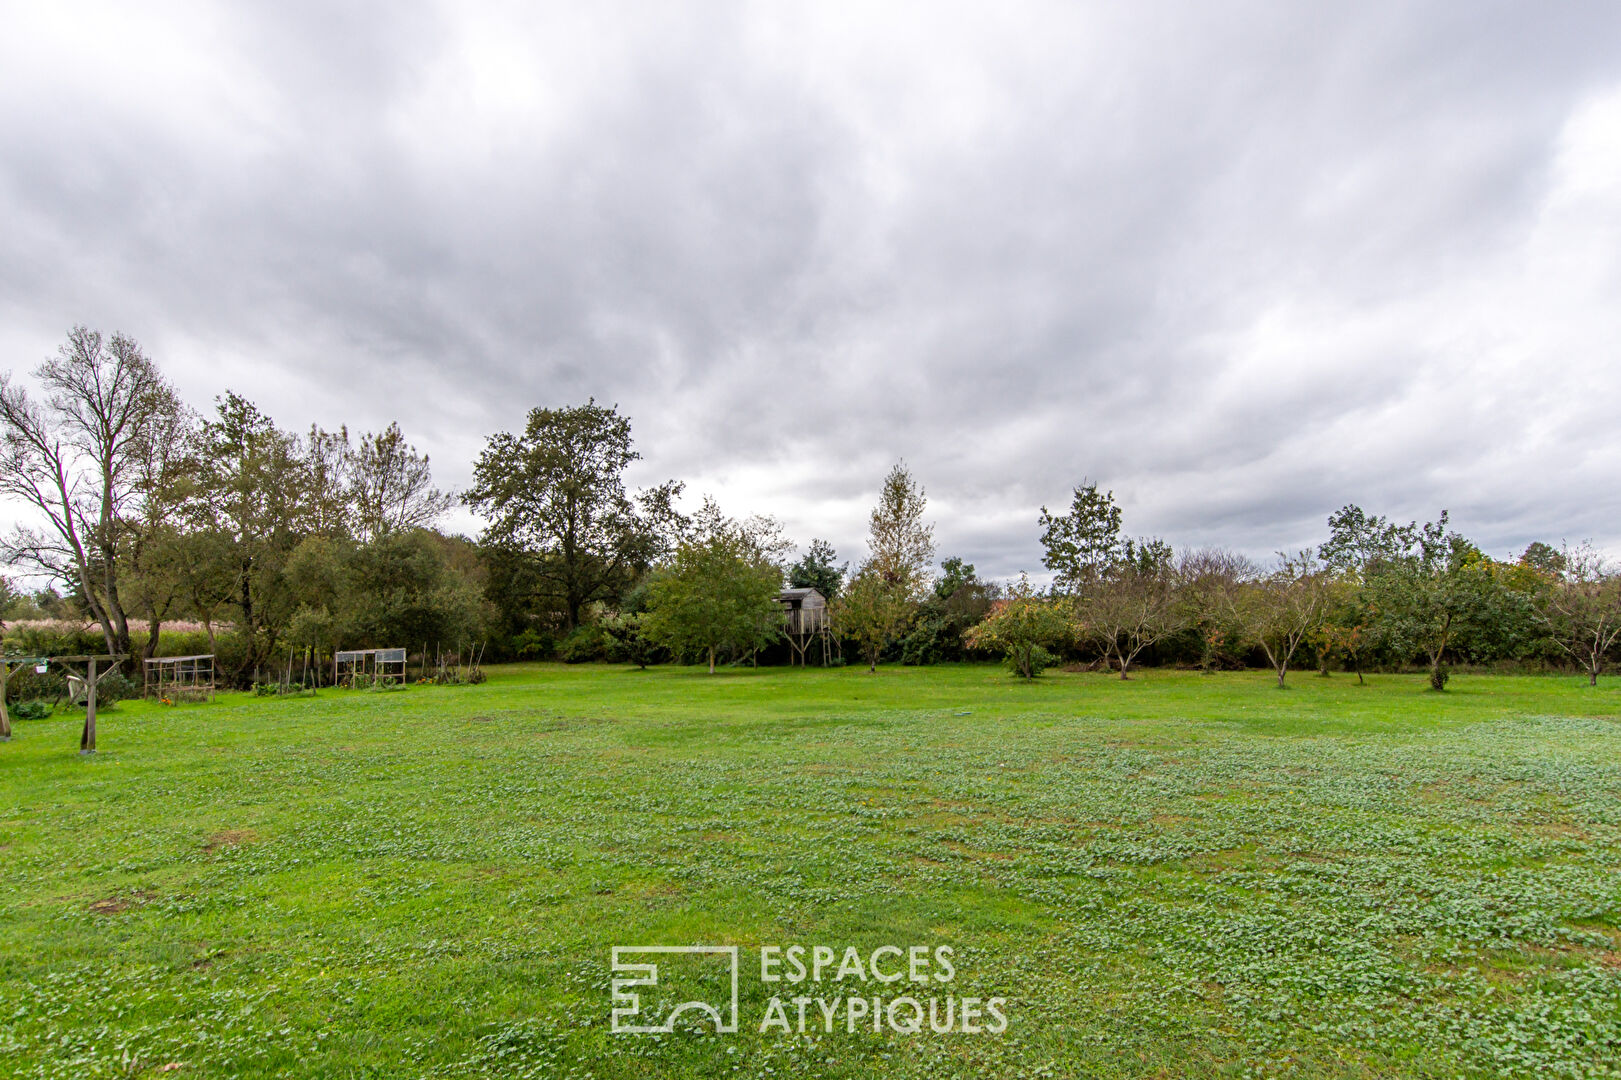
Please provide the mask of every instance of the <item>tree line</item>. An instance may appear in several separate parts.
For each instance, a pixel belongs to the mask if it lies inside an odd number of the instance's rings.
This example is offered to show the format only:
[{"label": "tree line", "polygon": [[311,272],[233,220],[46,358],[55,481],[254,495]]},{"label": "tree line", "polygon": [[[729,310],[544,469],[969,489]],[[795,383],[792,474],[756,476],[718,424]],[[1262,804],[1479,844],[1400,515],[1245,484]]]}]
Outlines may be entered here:
[{"label": "tree line", "polygon": [[1421,664],[1439,691],[1451,663],[1517,659],[1578,665],[1595,683],[1621,636],[1621,578],[1592,547],[1534,544],[1515,560],[1494,560],[1439,518],[1401,524],[1349,505],[1328,518],[1324,542],[1262,566],[1228,549],[1173,550],[1163,539],[1127,536],[1114,494],[1083,481],[1059,513],[1042,508],[1036,522],[1050,585],[986,583],[961,557],[938,562],[924,489],[901,463],[884,478],[868,523],[867,556],[852,569],[825,540],[811,540],[801,555],[772,517],[730,517],[709,498],[691,515],[679,509],[684,486],[676,479],[632,492],[625,473],[638,460],[627,416],[599,403],[531,410],[522,431],[489,436],[461,501],[487,522],[476,542],[438,529],[454,500],[434,485],[429,463],[394,424],[379,432],[284,431],[244,397],[227,391],[206,416],[191,410],[135,341],[76,327],[58,353],[33,372],[39,395],[0,375],[0,496],[30,508],[38,526],[14,528],[4,542],[7,563],[53,587],[22,597],[0,579],[0,616],[79,616],[95,624],[107,652],[149,657],[173,650],[164,625],[197,622],[195,648],[220,655],[230,680],[245,685],[294,655],[382,645],[434,652],[480,640],[491,658],[746,663],[781,655],[783,585],[815,588],[828,599],[840,655],[875,670],[883,662],[920,664],[998,654],[1027,679],[1060,660],[1108,667],[1124,678],[1144,662],[1192,664],[1206,671],[1264,662],[1283,686],[1290,670],[1308,662],[1323,672]]},{"label": "tree line", "polygon": [[[357,437],[312,426],[305,435],[285,431],[243,396],[227,392],[207,416],[190,409],[136,341],[79,327],[33,375],[41,393],[34,395],[9,373],[0,376],[0,496],[31,509],[38,525],[15,527],[4,540],[5,561],[26,575],[48,579],[52,586],[32,597],[7,596],[9,614],[79,615],[96,625],[105,652],[149,658],[164,651],[164,625],[184,620],[202,624],[197,649],[221,655],[230,681],[246,684],[290,651],[466,638],[485,620],[474,545],[432,529],[452,502],[432,481],[428,458],[409,445],[397,425]],[[54,651],[36,635],[31,651]]]}]

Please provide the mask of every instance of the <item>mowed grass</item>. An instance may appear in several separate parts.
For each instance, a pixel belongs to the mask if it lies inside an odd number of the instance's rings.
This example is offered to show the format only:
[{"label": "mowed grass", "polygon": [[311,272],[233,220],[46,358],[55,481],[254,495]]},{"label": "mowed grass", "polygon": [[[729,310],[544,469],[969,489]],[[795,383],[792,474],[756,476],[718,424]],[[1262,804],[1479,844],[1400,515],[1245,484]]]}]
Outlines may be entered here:
[{"label": "mowed grass", "polygon": [[[76,718],[23,723],[0,751],[0,1070],[19,1076],[634,1077],[1617,1076],[1621,1068],[1621,684],[1560,678],[1456,677],[1444,696],[1425,691],[1422,677],[1295,676],[1281,693],[1266,674],[1055,674],[1025,686],[991,666],[826,671],[531,666],[494,669],[490,684],[280,700],[229,695],[208,706],[123,705],[102,717],[99,755],[78,757]],[[768,995],[746,948],[791,944],[952,946],[958,972],[947,993],[1009,999],[1004,1035],[825,1031],[813,1006],[807,1035],[756,1031]],[[610,947],[659,943],[745,945],[740,1034],[610,1035]],[[824,984],[786,994],[900,993],[884,986]]]}]

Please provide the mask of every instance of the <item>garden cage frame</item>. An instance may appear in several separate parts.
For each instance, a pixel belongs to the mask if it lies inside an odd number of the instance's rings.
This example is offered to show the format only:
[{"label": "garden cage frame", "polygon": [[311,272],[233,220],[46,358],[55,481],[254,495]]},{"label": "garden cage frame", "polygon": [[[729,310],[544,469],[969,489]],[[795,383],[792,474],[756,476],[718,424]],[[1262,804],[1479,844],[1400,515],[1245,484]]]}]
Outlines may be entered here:
[{"label": "garden cage frame", "polygon": [[407,650],[402,648],[335,651],[333,658],[333,686],[353,686],[358,677],[369,677],[373,683],[404,683],[406,679],[406,664]]},{"label": "garden cage frame", "polygon": [[198,654],[185,656],[151,658],[145,660],[145,696],[167,702],[182,701],[213,701],[216,690],[215,654]]}]

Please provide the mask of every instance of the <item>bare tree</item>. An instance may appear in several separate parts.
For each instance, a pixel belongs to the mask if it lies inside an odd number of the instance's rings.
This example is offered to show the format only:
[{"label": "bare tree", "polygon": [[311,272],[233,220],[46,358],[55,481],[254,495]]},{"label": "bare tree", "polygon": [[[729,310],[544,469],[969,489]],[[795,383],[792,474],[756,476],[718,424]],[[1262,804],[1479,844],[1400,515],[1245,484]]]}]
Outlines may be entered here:
[{"label": "bare tree", "polygon": [[109,652],[128,653],[130,640],[126,607],[120,591],[121,547],[140,516],[139,463],[164,420],[180,410],[178,398],[134,340],[118,334],[105,341],[99,332],[76,326],[57,354],[32,373],[47,394],[44,404],[36,403],[9,373],[0,376],[0,496],[20,500],[44,516],[44,529],[19,529],[6,546],[9,558],[59,580],[81,596],[102,629]]},{"label": "bare tree", "polygon": [[1234,612],[1250,640],[1261,646],[1276,673],[1279,688],[1283,688],[1289,664],[1304,640],[1324,622],[1332,597],[1333,578],[1309,550],[1291,555],[1279,554],[1280,564],[1267,576],[1251,582],[1233,596]]},{"label": "bare tree", "polygon": [[398,423],[391,423],[383,432],[361,436],[350,463],[348,484],[355,516],[355,531],[358,538],[366,542],[387,533],[434,525],[451,506],[452,498],[433,486],[429,457],[407,444]]},{"label": "bare tree", "polygon": [[1535,609],[1537,620],[1551,639],[1587,672],[1590,686],[1596,686],[1608,655],[1621,637],[1621,576],[1587,543],[1573,549],[1565,548],[1554,565],[1559,567],[1538,597]]},{"label": "bare tree", "polygon": [[1143,650],[1186,626],[1185,612],[1179,601],[1170,549],[1160,541],[1151,540],[1140,543],[1126,542],[1123,555],[1075,599],[1077,619],[1082,633],[1096,641],[1116,664],[1122,681],[1129,678],[1129,666]]},{"label": "bare tree", "polygon": [[1241,645],[1242,631],[1233,615],[1235,598],[1242,585],[1258,576],[1257,568],[1247,557],[1228,549],[1206,548],[1183,553],[1177,560],[1176,575],[1185,624],[1198,632],[1200,643],[1200,663],[1203,674],[1212,674],[1223,650]]}]

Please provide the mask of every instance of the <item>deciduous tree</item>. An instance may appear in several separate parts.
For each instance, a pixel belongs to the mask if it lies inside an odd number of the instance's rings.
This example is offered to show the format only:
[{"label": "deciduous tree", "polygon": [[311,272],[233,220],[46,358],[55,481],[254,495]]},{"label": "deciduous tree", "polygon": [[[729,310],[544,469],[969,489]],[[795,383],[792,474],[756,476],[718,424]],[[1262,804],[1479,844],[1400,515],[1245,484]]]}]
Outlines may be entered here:
[{"label": "deciduous tree", "polygon": [[680,655],[704,655],[713,675],[718,654],[748,655],[780,637],[784,615],[776,599],[782,583],[781,565],[763,556],[761,538],[739,523],[710,520],[699,534],[679,544],[669,565],[648,586],[649,610],[640,627],[649,639]]},{"label": "deciduous tree", "polygon": [[866,568],[897,588],[913,601],[921,600],[928,590],[934,553],[933,526],[923,520],[927,502],[925,492],[902,463],[897,463],[884,480],[878,504],[870,514],[868,544],[871,553]]},{"label": "deciduous tree", "polygon": [[813,539],[803,557],[788,568],[789,586],[796,588],[816,588],[830,604],[837,599],[848,571],[848,563],[838,563],[836,553],[830,542],[820,539]]},{"label": "deciduous tree", "polygon": [[594,405],[594,400],[580,407],[532,410],[522,434],[500,433],[491,437],[475,466],[475,482],[463,497],[467,504],[490,520],[482,541],[523,559],[535,599],[559,606],[569,629],[579,626],[583,609],[594,601],[613,601],[677,539],[683,523],[672,502],[682,486],[673,481],[633,499],[627,492],[623,472],[641,456],[632,448],[630,422],[613,408]]},{"label": "deciduous tree", "polygon": [[139,461],[167,420],[182,409],[175,393],[134,340],[118,333],[108,339],[86,327],[75,327],[57,354],[32,373],[46,394],[42,405],[7,373],[0,377],[0,497],[13,497],[35,509],[47,525],[42,530],[19,529],[7,546],[8,557],[60,581],[81,597],[100,626],[109,652],[130,652],[128,614],[120,573],[127,565],[123,549],[142,516],[141,494],[136,485]]},{"label": "deciduous tree", "polygon": [[994,603],[989,615],[967,633],[966,639],[971,648],[1002,652],[1012,671],[1026,679],[1032,679],[1055,661],[1049,649],[1061,646],[1074,638],[1074,625],[1064,611],[1050,598],[1039,595],[1030,583],[1027,575],[1022,575],[1006,597]]},{"label": "deciduous tree", "polygon": [[1121,680],[1129,679],[1129,667],[1143,650],[1183,628],[1185,613],[1178,600],[1169,547],[1159,540],[1126,541],[1117,559],[1098,576],[1089,575],[1082,591],[1073,600],[1079,631],[1092,638],[1117,665]]},{"label": "deciduous tree", "polygon": [[1279,554],[1279,565],[1269,574],[1244,586],[1234,596],[1235,610],[1249,640],[1261,646],[1276,674],[1278,688],[1283,689],[1290,663],[1300,647],[1324,622],[1332,595],[1333,575],[1321,565],[1309,550],[1291,555]]},{"label": "deciduous tree", "polygon": [[1584,544],[1574,549],[1565,548],[1556,560],[1546,560],[1548,580],[1537,596],[1535,608],[1537,621],[1550,639],[1586,672],[1590,686],[1595,686],[1609,656],[1621,636],[1621,577],[1591,545]]},{"label": "deciduous tree", "polygon": [[1042,527],[1043,564],[1055,574],[1054,586],[1061,591],[1076,594],[1103,577],[1124,554],[1125,544],[1121,536],[1122,514],[1111,492],[1099,492],[1096,483],[1085,482],[1073,489],[1072,503],[1067,513],[1055,516],[1043,505],[1039,520]]}]

